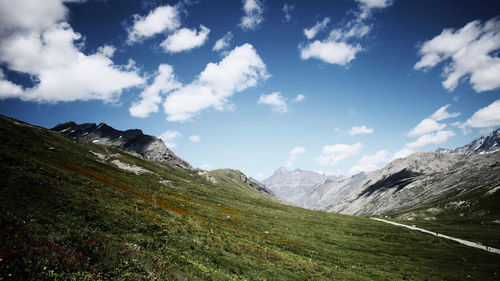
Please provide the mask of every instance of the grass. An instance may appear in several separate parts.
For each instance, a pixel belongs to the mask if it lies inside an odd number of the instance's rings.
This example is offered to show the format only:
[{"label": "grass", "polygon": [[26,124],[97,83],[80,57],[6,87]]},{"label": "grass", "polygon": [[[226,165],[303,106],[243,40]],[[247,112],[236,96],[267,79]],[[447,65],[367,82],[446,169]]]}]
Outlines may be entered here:
[{"label": "grass", "polygon": [[388,215],[396,221],[407,224],[413,224],[423,228],[474,242],[478,242],[491,247],[500,248],[500,204],[500,191],[489,194],[487,192],[499,185],[491,184],[493,185],[481,186],[462,194],[434,203],[415,209],[406,211],[401,213],[392,214]]},{"label": "grass", "polygon": [[[435,237],[378,222],[365,218],[317,212],[279,204],[269,197],[237,182],[232,174],[214,172],[216,183],[207,180],[195,170],[176,169],[160,163],[142,160],[112,148],[76,141],[47,130],[2,117],[0,123],[0,280],[467,280],[496,280],[500,271],[500,256]],[[116,159],[142,168],[150,172],[137,174],[121,170],[110,162]],[[93,153],[105,155],[106,159],[101,159]]]}]

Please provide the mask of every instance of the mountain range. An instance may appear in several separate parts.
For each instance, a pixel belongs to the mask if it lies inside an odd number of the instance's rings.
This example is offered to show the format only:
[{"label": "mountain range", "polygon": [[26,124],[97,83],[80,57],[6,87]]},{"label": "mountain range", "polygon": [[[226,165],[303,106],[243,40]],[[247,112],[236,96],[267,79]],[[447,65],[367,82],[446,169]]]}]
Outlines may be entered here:
[{"label": "mountain range", "polygon": [[396,159],[383,168],[369,173],[360,173],[349,177],[343,176],[327,176],[316,172],[299,170],[289,171],[284,168],[278,169],[273,175],[262,182],[279,197],[288,203],[305,208],[345,214],[362,215],[373,215],[399,212],[442,200],[451,197],[482,187],[500,184],[500,129],[496,129],[488,136],[479,138],[466,145],[453,150],[445,149],[439,149],[435,152],[424,152],[416,153],[402,159]]},{"label": "mountain range", "polygon": [[[0,258],[0,280],[318,280],[465,280],[497,280],[499,255],[360,216],[349,216],[309,210],[281,203],[264,191],[262,185],[236,170],[224,169],[209,171],[180,167],[164,161],[150,161],[140,154],[141,150],[121,150],[129,147],[124,145],[111,146],[124,137],[96,133],[89,139],[81,140],[0,115]],[[370,174],[342,178],[318,176],[302,171],[279,171],[304,179],[314,177],[318,185],[316,194],[330,195],[328,186],[343,183],[336,193],[351,191],[365,183],[373,189],[361,191],[363,197],[371,198],[386,191],[407,192],[409,186],[432,174],[437,182],[448,176],[451,190],[463,187],[464,193],[432,205],[398,214],[396,219],[413,219],[412,224],[424,224],[418,217],[431,215],[442,223],[425,227],[434,231],[499,248],[500,221],[497,153],[470,155],[471,161],[464,160],[466,156],[425,153],[392,162],[378,177]],[[472,182],[493,182],[467,192]],[[297,195],[307,196],[311,189],[302,185],[303,189]],[[458,218],[457,223],[448,221],[450,217]]]}]

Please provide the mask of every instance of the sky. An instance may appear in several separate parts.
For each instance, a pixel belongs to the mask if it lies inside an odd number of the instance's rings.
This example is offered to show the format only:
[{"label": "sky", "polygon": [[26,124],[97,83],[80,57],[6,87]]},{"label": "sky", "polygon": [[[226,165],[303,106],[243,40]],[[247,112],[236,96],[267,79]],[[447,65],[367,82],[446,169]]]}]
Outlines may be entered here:
[{"label": "sky", "polygon": [[169,148],[196,167],[204,169],[234,168],[260,180],[269,177],[277,168],[312,170],[328,174],[347,175],[375,170],[398,158],[417,152],[461,146],[500,127],[500,1],[449,0],[394,1],[388,0],[287,1],[271,0],[183,0],[179,1],[95,0],[0,0],[0,114],[49,128],[66,121],[104,123],[121,130],[140,128],[144,133],[162,138]]}]

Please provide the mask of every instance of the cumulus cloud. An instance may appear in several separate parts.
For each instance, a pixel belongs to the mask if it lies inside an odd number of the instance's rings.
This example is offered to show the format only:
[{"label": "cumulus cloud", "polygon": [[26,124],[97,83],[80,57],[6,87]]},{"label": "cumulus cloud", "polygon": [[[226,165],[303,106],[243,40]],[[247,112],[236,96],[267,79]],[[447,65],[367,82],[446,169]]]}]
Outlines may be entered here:
[{"label": "cumulus cloud", "polygon": [[370,134],[374,133],[374,129],[366,127],[365,125],[361,126],[355,126],[351,128],[350,133],[349,131],[350,136],[353,136],[359,134]]},{"label": "cumulus cloud", "polygon": [[429,117],[424,119],[415,127],[406,134],[411,137],[415,137],[444,129],[447,125],[436,121],[441,121],[446,119],[453,118],[460,116],[460,113],[456,112],[457,113],[450,113],[446,110],[452,105],[448,104],[440,108]]},{"label": "cumulus cloud", "polygon": [[298,154],[301,154],[305,152],[306,150],[305,148],[301,147],[295,147],[290,151],[290,155],[288,160],[286,164],[287,167],[289,167],[293,166]]},{"label": "cumulus cloud", "polygon": [[294,102],[299,102],[303,101],[306,97],[306,96],[302,94],[298,94],[294,100]]},{"label": "cumulus cloud", "polygon": [[166,146],[171,149],[176,147],[180,138],[182,138],[182,134],[178,131],[174,130],[167,130],[158,137],[161,139],[162,139]]},{"label": "cumulus cloud", "polygon": [[84,100],[101,100],[109,102],[116,101],[125,89],[143,84],[144,80],[136,70],[128,70],[123,66],[115,65],[111,59],[114,52],[114,47],[107,45],[87,54],[82,52],[85,46],[82,36],[74,31],[70,25],[65,21],[68,14],[68,9],[61,1],[47,0],[42,5],[37,1],[0,1],[0,20],[2,24],[0,28],[0,63],[4,64],[9,70],[27,74],[33,77],[36,84],[32,87],[24,89],[3,77],[0,82],[0,98],[18,98],[25,100],[44,102],[50,102]]},{"label": "cumulus cloud", "polygon": [[288,107],[287,103],[285,99],[281,94],[280,92],[276,92],[266,95],[262,94],[259,99],[257,103],[259,104],[263,104],[271,106],[273,111],[276,112],[281,113],[285,113],[288,111]]},{"label": "cumulus cloud", "polygon": [[230,47],[230,43],[233,37],[233,35],[231,31],[228,31],[223,37],[218,40],[217,40],[212,49],[214,51],[222,51],[227,49]]},{"label": "cumulus cloud", "polygon": [[415,151],[406,147],[404,147],[404,148],[394,153],[393,158],[393,159],[397,159],[404,158],[414,153],[415,153]]},{"label": "cumulus cloud", "polygon": [[178,11],[177,7],[167,5],[165,6],[160,6],[149,12],[147,16],[141,16],[137,14],[133,15],[133,19],[134,23],[128,30],[128,38],[127,42],[131,44],[153,36],[160,33],[167,31],[171,32],[179,28],[181,24],[180,23],[179,11]]},{"label": "cumulus cloud", "polygon": [[251,44],[245,44],[235,48],[231,51],[218,63],[209,63],[195,81],[180,88],[168,95],[164,103],[164,108],[168,121],[185,121],[191,118],[201,111],[210,108],[214,108],[220,111],[228,108],[229,104],[229,99],[234,93],[243,91],[248,88],[256,86],[259,81],[268,78],[266,66]]},{"label": "cumulus cloud", "polygon": [[291,14],[295,7],[294,6],[294,5],[289,4],[285,3],[282,9],[284,16],[285,22],[290,22],[292,16]]},{"label": "cumulus cloud", "polygon": [[327,166],[334,166],[339,162],[345,159],[353,156],[359,153],[362,148],[362,144],[358,142],[358,143],[350,145],[348,144],[343,144],[327,145],[323,147],[322,154],[315,159],[320,165]]},{"label": "cumulus cloud", "polygon": [[306,60],[311,58],[315,58],[331,64],[345,65],[354,59],[356,54],[362,49],[359,44],[353,45],[344,42],[340,42],[328,40],[322,41],[317,40],[302,47],[300,47],[300,55],[301,59]]},{"label": "cumulus cloud", "polygon": [[259,0],[243,0],[243,7],[244,15],[241,19],[241,21],[239,25],[242,29],[246,31],[255,30],[260,27],[260,24],[264,21],[263,14],[263,6]]},{"label": "cumulus cloud", "polygon": [[325,17],[322,21],[317,21],[312,27],[304,29],[303,32],[307,39],[312,39],[320,32],[325,29],[330,21],[330,19],[329,17]]},{"label": "cumulus cloud", "polygon": [[469,128],[481,128],[486,129],[490,127],[496,127],[500,126],[500,100],[496,100],[491,104],[478,110],[469,118],[463,123],[458,122],[453,125],[455,125],[463,130],[464,134],[468,132]]},{"label": "cumulus cloud", "polygon": [[177,81],[173,71],[173,67],[167,64],[160,64],[158,71],[154,79],[153,83],[143,90],[140,95],[141,100],[133,103],[129,110],[130,114],[135,117],[143,118],[147,117],[152,113],[158,112],[158,104],[160,104],[162,100],[162,96],[172,91],[181,87],[181,83]]},{"label": "cumulus cloud", "polygon": [[211,30],[200,24],[200,30],[184,28],[180,29],[176,31],[172,34],[167,37],[160,45],[166,53],[176,53],[193,49],[201,46],[207,41],[209,32]]},{"label": "cumulus cloud", "polygon": [[379,168],[378,165],[384,163],[386,163],[390,161],[389,152],[385,150],[379,150],[379,151],[372,155],[366,155],[361,158],[358,162],[357,165],[353,166],[349,171],[350,174],[356,174],[362,172],[369,172],[375,170]]},{"label": "cumulus cloud", "polygon": [[496,17],[483,24],[478,20],[470,22],[460,29],[456,30],[452,29],[444,29],[441,34],[428,41],[424,42],[420,47],[418,52],[421,57],[419,61],[414,65],[414,69],[419,70],[424,70],[432,68],[442,62],[448,62],[443,68],[443,75],[445,79],[442,83],[443,87],[450,91],[454,90],[462,78],[467,79],[476,92],[481,92],[500,88],[500,60],[498,56],[498,52],[500,48],[500,18]]},{"label": "cumulus cloud", "polygon": [[191,135],[189,138],[190,141],[193,142],[200,142],[201,140],[201,138],[199,136],[195,135]]},{"label": "cumulus cloud", "polygon": [[[360,0],[358,3],[358,10],[355,14],[356,16],[348,22],[345,26],[331,30],[328,37],[322,40],[317,40],[299,44],[300,58],[305,60],[314,58],[330,64],[335,64],[344,66],[350,63],[363,48],[360,43],[362,39],[368,35],[373,26],[367,22],[371,16],[373,9],[378,9],[387,7],[391,5],[393,1],[371,0]],[[325,29],[330,20],[326,18],[322,21],[316,23],[313,27],[304,30],[304,33],[309,40],[314,38],[321,30]]]}]

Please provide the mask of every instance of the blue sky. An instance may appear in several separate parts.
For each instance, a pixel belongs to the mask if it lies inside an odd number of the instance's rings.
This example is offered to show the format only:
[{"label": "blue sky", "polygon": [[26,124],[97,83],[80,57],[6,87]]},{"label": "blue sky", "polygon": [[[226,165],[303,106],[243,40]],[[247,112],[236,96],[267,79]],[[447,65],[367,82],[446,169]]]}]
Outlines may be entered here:
[{"label": "blue sky", "polygon": [[65,121],[106,123],[118,129],[141,128],[144,133],[162,137],[172,150],[195,166],[206,169],[235,168],[261,180],[281,166],[346,175],[382,167],[391,160],[417,151],[434,150],[439,147],[452,148],[463,144],[500,126],[500,4],[496,1],[407,1],[373,0],[295,1],[219,0],[215,1],[55,0],[0,0],[0,113],[48,128]]}]

